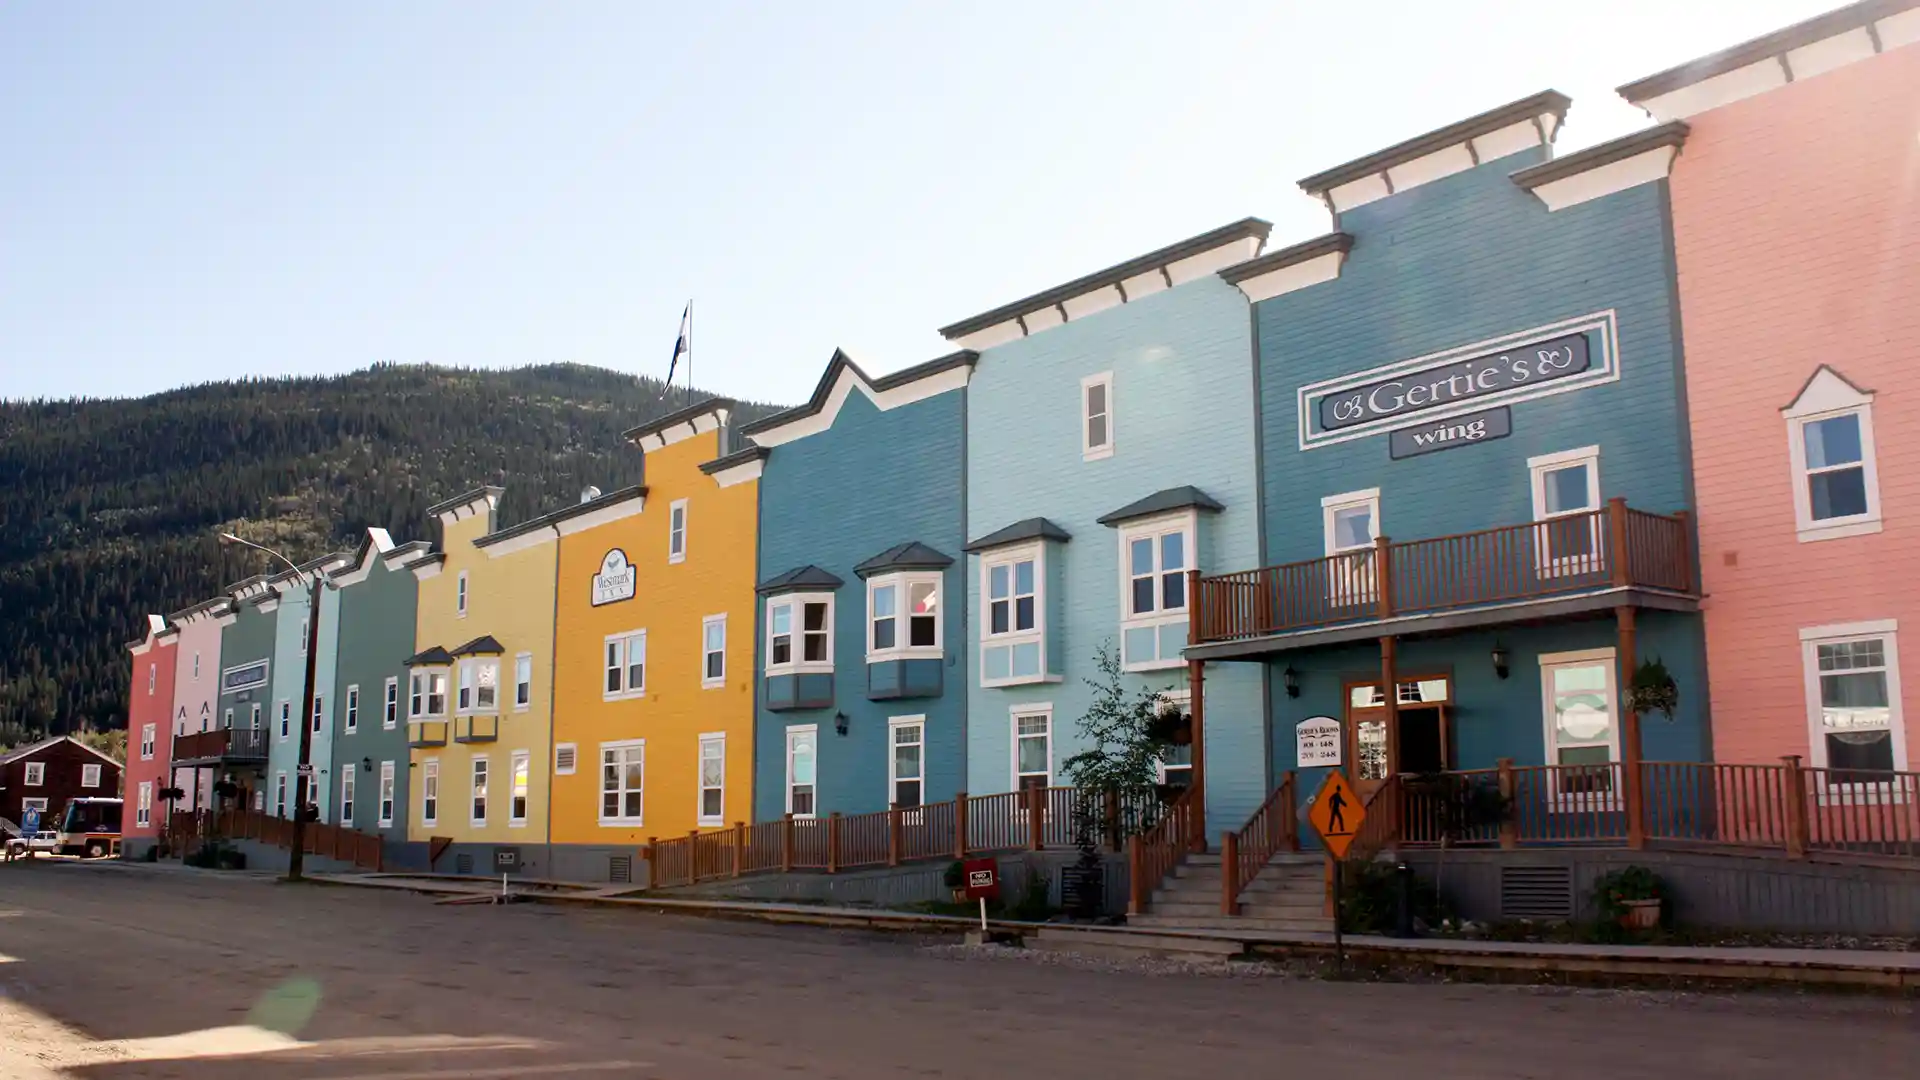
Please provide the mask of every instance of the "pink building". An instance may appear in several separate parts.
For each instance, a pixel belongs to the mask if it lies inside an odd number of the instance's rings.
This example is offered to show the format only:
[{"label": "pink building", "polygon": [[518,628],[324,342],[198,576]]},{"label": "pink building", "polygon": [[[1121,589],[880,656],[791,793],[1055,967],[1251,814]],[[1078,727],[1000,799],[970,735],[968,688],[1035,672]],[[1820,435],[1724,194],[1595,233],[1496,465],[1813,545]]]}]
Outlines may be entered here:
[{"label": "pink building", "polygon": [[164,824],[165,806],[158,793],[166,788],[171,749],[171,720],[177,664],[178,631],[157,615],[149,615],[146,635],[128,645],[131,659],[123,815],[122,820],[123,852],[135,858],[156,841]]},{"label": "pink building", "polygon": [[[1670,178],[1698,515],[1715,758],[1727,762],[1773,762],[1793,754],[1813,768],[1904,771],[1920,765],[1911,735],[1920,709],[1920,488],[1920,0],[1862,2],[1620,88],[1659,122],[1682,121],[1691,129]],[[1822,790],[1886,791],[1853,771],[1816,775]]]}]

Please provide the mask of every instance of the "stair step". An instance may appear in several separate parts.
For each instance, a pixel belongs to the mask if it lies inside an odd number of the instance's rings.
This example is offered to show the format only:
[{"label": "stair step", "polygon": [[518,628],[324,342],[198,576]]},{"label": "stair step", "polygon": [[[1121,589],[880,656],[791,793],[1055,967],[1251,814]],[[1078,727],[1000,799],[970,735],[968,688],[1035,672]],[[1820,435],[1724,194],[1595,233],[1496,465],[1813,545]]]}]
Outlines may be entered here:
[{"label": "stair step", "polygon": [[1220,900],[1217,893],[1212,898],[1192,897],[1181,897],[1163,898],[1157,895],[1150,901],[1149,910],[1156,914],[1187,914],[1201,916],[1220,914]]},{"label": "stair step", "polygon": [[1240,902],[1240,914],[1247,917],[1288,919],[1297,918],[1321,918],[1325,909],[1324,902],[1317,898],[1308,902],[1281,904]]},{"label": "stair step", "polygon": [[1292,933],[1332,933],[1333,927],[1331,918],[1269,918],[1245,916],[1223,916],[1216,913],[1208,916],[1168,915],[1153,913],[1131,916],[1127,925],[1156,930],[1237,931]]}]

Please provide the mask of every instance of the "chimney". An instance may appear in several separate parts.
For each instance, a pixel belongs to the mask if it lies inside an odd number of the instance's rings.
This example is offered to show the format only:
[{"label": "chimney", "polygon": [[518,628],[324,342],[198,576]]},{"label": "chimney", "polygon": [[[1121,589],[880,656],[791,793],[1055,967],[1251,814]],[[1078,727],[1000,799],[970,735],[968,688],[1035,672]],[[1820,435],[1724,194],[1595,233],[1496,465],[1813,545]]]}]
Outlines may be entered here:
[{"label": "chimney", "polygon": [[598,486],[588,485],[580,492],[580,503],[584,504],[592,501],[600,497],[602,493]]}]

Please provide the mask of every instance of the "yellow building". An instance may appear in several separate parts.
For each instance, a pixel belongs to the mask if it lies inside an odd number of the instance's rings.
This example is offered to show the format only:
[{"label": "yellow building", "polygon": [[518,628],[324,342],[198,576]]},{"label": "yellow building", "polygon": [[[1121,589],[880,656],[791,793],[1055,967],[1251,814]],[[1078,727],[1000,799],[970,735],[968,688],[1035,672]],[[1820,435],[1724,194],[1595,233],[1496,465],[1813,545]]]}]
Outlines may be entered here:
[{"label": "yellow building", "polygon": [[626,433],[645,455],[646,487],[597,499],[606,509],[577,520],[560,535],[555,694],[554,863],[568,879],[619,879],[647,840],[751,820],[757,482],[764,452],[755,448],[726,456],[732,402],[713,399]]},{"label": "yellow building", "polygon": [[454,846],[436,860],[435,869],[489,873],[497,868],[545,876],[551,748],[551,681],[558,532],[549,516],[496,532],[493,513],[503,489],[488,486],[429,508],[439,525],[440,540],[432,552],[406,564],[419,579],[415,656],[409,658],[405,700],[410,752],[409,839],[450,839]]}]

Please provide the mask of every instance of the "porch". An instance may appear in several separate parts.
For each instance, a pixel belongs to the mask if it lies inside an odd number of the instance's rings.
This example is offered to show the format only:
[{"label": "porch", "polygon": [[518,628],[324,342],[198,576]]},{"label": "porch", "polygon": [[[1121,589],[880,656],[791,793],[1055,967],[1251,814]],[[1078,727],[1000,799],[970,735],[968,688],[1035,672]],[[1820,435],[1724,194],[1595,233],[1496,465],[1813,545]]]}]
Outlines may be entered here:
[{"label": "porch", "polygon": [[221,729],[174,736],[171,763],[178,767],[201,767],[231,764],[264,764],[268,757],[268,740],[264,731],[245,729]]}]

